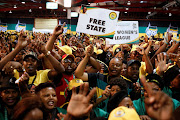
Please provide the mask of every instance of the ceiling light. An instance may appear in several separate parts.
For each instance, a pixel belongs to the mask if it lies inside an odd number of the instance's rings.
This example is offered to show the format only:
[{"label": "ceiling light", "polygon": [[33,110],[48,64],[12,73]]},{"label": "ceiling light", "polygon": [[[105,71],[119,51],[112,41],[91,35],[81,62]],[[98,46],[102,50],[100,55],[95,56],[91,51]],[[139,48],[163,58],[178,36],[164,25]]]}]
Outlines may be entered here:
[{"label": "ceiling light", "polygon": [[169,16],[172,16],[172,13],[169,13]]},{"label": "ceiling light", "polygon": [[64,0],[64,7],[71,7],[71,0]]},{"label": "ceiling light", "polygon": [[25,2],[20,2],[23,4],[25,4]]},{"label": "ceiling light", "polygon": [[78,12],[71,12],[71,17],[78,17]]},{"label": "ceiling light", "polygon": [[131,5],[131,2],[129,1],[128,0],[127,5]]},{"label": "ceiling light", "polygon": [[156,9],[156,7],[153,8]]},{"label": "ceiling light", "polygon": [[123,12],[126,13],[128,12]]},{"label": "ceiling light", "polygon": [[148,14],[151,14],[151,12],[148,12]]},{"label": "ceiling light", "polygon": [[30,10],[29,8],[29,12],[32,12],[31,8]]},{"label": "ceiling light", "polygon": [[40,9],[42,9],[41,5],[39,8]]},{"label": "ceiling light", "polygon": [[12,13],[11,9],[9,12],[10,13]]},{"label": "ceiling light", "polygon": [[17,8],[16,4],[15,6],[14,4],[14,8]]},{"label": "ceiling light", "polygon": [[63,9],[63,11],[66,11],[66,9]]},{"label": "ceiling light", "polygon": [[129,8],[126,8],[126,10],[129,10]]},{"label": "ceiling light", "polygon": [[140,1],[140,3],[143,3],[145,1]]}]

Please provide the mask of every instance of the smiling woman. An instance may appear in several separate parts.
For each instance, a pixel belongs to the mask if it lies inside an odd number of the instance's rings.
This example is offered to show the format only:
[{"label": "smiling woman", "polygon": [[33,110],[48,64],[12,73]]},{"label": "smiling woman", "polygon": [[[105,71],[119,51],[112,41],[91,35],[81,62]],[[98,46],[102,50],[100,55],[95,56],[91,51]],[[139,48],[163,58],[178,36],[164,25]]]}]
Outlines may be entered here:
[{"label": "smiling woman", "polygon": [[14,77],[12,78],[8,76],[9,77],[6,77],[4,78],[0,87],[0,104],[1,102],[0,107],[0,120],[5,120],[10,118],[12,113],[12,111],[15,105],[16,105],[20,98],[18,88],[19,87],[15,85],[13,81],[17,80]]},{"label": "smiling woman", "polygon": [[44,119],[51,119],[55,120],[53,119],[58,118],[57,115],[57,114],[61,112],[61,113],[65,114],[66,112],[66,110],[59,108],[57,108],[57,98],[54,84],[49,82],[45,83],[42,83],[37,86],[35,90],[36,95],[39,97],[42,102],[43,106]]}]

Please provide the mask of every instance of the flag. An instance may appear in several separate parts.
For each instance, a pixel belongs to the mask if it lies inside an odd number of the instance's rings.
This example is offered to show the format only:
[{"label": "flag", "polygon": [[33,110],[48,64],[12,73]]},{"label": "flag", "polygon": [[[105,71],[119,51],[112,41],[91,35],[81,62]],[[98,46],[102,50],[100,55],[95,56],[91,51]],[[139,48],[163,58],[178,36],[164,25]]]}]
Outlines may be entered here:
[{"label": "flag", "polygon": [[151,26],[151,24],[149,23],[147,28],[146,29],[146,33],[148,37],[155,36],[157,34],[157,30],[158,32],[157,26]]},{"label": "flag", "polygon": [[4,32],[7,31],[7,26],[8,28],[7,23],[0,23],[0,31]]},{"label": "flag", "polygon": [[177,33],[178,35],[178,27],[171,26],[171,23],[167,29],[167,32],[172,33]]},{"label": "flag", "polygon": [[16,25],[15,29],[18,33],[19,32],[23,29],[25,32],[26,28],[26,24],[24,23],[20,23],[18,19],[18,23]]}]

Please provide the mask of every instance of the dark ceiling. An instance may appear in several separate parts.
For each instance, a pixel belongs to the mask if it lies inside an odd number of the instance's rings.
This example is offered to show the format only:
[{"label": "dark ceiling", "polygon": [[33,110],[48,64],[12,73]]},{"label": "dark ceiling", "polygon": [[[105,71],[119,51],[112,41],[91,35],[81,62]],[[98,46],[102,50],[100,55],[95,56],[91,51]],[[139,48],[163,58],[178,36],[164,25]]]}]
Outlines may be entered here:
[{"label": "dark ceiling", "polygon": [[[180,21],[180,0],[129,0],[72,0],[72,10],[78,10],[74,8],[80,8],[81,4],[84,4],[97,7],[105,8],[113,10],[120,11],[120,15],[119,19],[126,20],[161,20],[168,21],[166,20],[173,21]],[[57,10],[54,10],[46,9],[46,2],[51,1],[53,0],[0,0],[0,17],[7,18],[55,18],[66,19],[67,17],[67,8],[65,8],[60,4]],[[64,0],[54,0],[61,3]],[[15,5],[18,8],[14,8]],[[11,11],[13,13],[8,13]],[[41,9],[38,7],[42,7]],[[31,12],[29,11],[31,8]],[[24,2],[26,3],[21,3]]]}]

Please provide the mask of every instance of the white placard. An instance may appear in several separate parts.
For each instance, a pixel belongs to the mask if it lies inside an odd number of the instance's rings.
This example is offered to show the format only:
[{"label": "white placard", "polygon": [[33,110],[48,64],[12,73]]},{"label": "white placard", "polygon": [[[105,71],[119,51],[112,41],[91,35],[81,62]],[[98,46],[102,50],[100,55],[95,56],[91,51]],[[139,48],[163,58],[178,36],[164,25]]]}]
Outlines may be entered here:
[{"label": "white placard", "polygon": [[83,33],[87,33],[87,34],[99,36],[106,37],[113,37],[115,33],[115,29],[119,15],[119,12],[106,9],[99,8],[93,7],[85,7],[88,9],[84,12],[86,13],[81,13],[79,16],[78,22],[77,26],[76,31]]},{"label": "white placard", "polygon": [[106,43],[109,44],[131,44],[139,42],[139,28],[138,21],[121,21],[117,23],[115,35],[114,35],[113,39],[106,39]]}]

